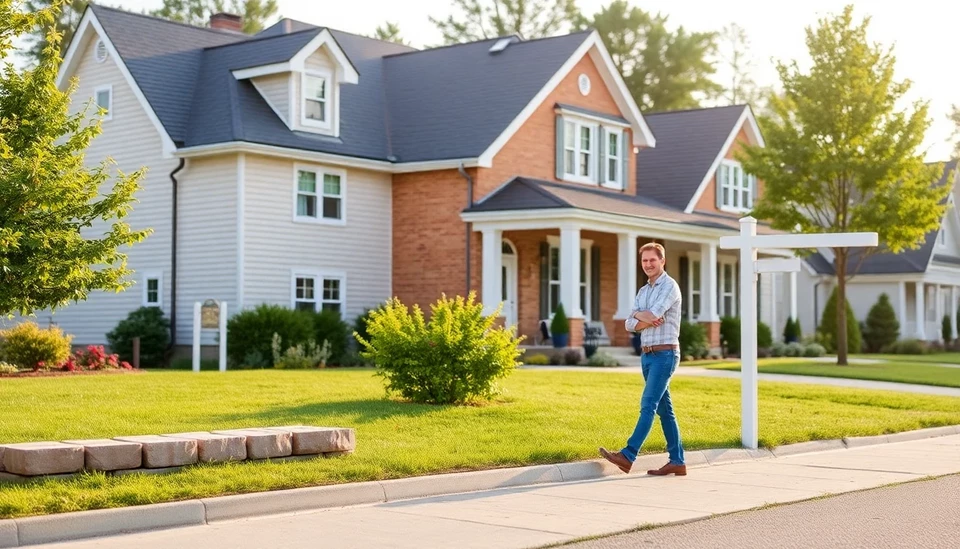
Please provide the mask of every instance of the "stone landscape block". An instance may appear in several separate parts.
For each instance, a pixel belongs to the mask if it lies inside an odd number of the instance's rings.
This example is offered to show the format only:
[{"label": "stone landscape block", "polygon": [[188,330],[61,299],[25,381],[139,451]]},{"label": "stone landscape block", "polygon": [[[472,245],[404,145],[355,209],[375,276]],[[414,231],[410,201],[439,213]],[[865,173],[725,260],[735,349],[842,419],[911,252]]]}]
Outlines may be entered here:
[{"label": "stone landscape block", "polygon": [[247,456],[245,437],[238,435],[231,435],[215,434],[207,432],[191,432],[163,435],[167,437],[181,439],[191,439],[197,441],[198,459],[200,463],[214,463],[245,460]]},{"label": "stone landscape block", "polygon": [[84,448],[84,468],[88,470],[111,471],[137,468],[141,466],[142,460],[142,444],[133,442],[124,442],[108,439],[94,439],[92,440],[68,440],[63,443],[78,445]]},{"label": "stone landscape block", "polygon": [[213,434],[236,436],[241,436],[246,438],[247,459],[264,459],[290,456],[292,452],[292,434],[288,431],[281,431],[253,428],[251,429],[244,429],[213,431]]},{"label": "stone landscape block", "polygon": [[115,437],[115,440],[126,442],[134,442],[142,444],[142,466],[148,468],[160,468],[173,467],[198,463],[197,441],[190,439],[178,439],[154,435],[145,435],[143,436]]},{"label": "stone landscape block", "polygon": [[4,469],[8,472],[13,474],[29,476],[72,473],[82,470],[84,465],[84,449],[78,446],[59,442],[32,442],[5,445],[3,456]]},{"label": "stone landscape block", "polygon": [[355,429],[343,428],[320,427],[306,426],[283,426],[266,428],[269,430],[285,432],[290,432],[293,438],[292,447],[292,455],[308,455],[337,452],[352,452],[355,448]]}]

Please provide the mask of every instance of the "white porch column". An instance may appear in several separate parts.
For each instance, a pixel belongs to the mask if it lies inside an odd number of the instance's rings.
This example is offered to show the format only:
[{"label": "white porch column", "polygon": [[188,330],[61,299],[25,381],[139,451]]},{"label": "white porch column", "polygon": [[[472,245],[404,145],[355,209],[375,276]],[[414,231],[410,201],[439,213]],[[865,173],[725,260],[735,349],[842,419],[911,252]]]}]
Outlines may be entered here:
[{"label": "white porch column", "polygon": [[777,275],[780,273],[769,273],[765,276],[768,276],[770,281],[771,289],[770,317],[770,321],[768,325],[770,328],[775,340],[777,335],[782,332],[780,332],[777,325],[778,317],[777,304],[779,296],[783,291],[777,286]]},{"label": "white porch column", "polygon": [[[936,324],[938,327],[942,326],[943,310],[943,303],[942,286],[938,284],[936,287],[935,300],[936,298],[935,309],[936,313],[935,316]],[[937,329],[934,334],[934,339],[938,340],[942,339],[942,329]]]},{"label": "white porch column", "polygon": [[636,246],[638,236],[634,233],[618,233],[618,310],[613,318],[620,320],[628,318],[633,308],[635,295],[638,290],[637,285],[637,265]]},{"label": "white porch column", "polygon": [[907,333],[907,305],[906,286],[906,282],[900,280],[899,285],[899,298],[898,317],[901,333],[904,337],[909,337]]},{"label": "white porch column", "polygon": [[790,272],[789,275],[790,280],[789,284],[790,288],[790,317],[794,320],[798,320],[798,311],[797,288],[797,272]]},{"label": "white porch column", "polygon": [[951,287],[950,311],[946,312],[951,316],[952,338],[954,340],[958,339],[957,313],[957,303],[958,289],[955,285]]},{"label": "white porch column", "polygon": [[567,318],[583,318],[580,300],[580,228],[576,226],[562,226],[560,232],[560,301],[563,305]]},{"label": "white porch column", "polygon": [[925,296],[924,285],[922,281],[915,282],[916,292],[916,297],[915,301],[916,311],[916,337],[921,340],[925,340],[925,302]]},{"label": "white porch column", "polygon": [[502,300],[502,231],[497,229],[483,229],[482,234],[482,303],[484,307],[484,314],[489,315],[494,313]]},{"label": "white porch column", "polygon": [[718,278],[717,273],[717,244],[701,244],[701,321],[708,322],[719,322],[717,302],[717,297],[718,287],[717,282]]}]

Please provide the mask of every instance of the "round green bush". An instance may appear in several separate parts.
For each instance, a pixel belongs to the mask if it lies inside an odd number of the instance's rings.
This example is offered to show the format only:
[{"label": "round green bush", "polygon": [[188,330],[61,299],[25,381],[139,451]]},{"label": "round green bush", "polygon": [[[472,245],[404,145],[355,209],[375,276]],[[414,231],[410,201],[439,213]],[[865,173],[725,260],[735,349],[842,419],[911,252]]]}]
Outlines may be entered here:
[{"label": "round green bush", "polygon": [[720,333],[721,345],[725,348],[728,355],[740,355],[741,331],[740,321],[739,317],[721,317]]},{"label": "round green bush", "polygon": [[[314,312],[294,310],[277,305],[261,304],[255,308],[242,311],[227,321],[227,350],[228,360],[232,367],[264,368],[273,366],[272,342],[274,333],[280,336],[284,349],[306,343],[315,337]],[[322,346],[322,341],[317,343]]]},{"label": "round green bush", "polygon": [[374,311],[367,327],[370,338],[358,338],[365,350],[362,355],[377,365],[377,375],[386,380],[386,389],[414,402],[433,404],[460,404],[491,397],[499,391],[494,381],[505,376],[519,364],[520,351],[518,346],[523,337],[517,338],[510,329],[494,326],[496,318],[483,315],[483,305],[475,302],[475,293],[471,292],[466,300],[461,295],[452,300],[444,296],[431,306],[432,313],[429,322],[425,321],[422,310],[415,304],[412,312],[397,299],[392,299],[382,311]]},{"label": "round green bush", "polygon": [[782,342],[775,342],[771,347],[771,357],[781,357],[785,356],[786,350],[786,345]]},{"label": "round green bush", "polygon": [[692,357],[696,358],[706,354],[709,350],[706,328],[704,325],[697,323],[692,323],[685,320],[681,321],[679,336],[679,343],[682,357]]},{"label": "round green bush", "polygon": [[570,327],[569,326],[569,321],[567,317],[562,303],[558,305],[550,325],[550,333],[560,335],[565,334],[569,334]]},{"label": "round green bush", "polygon": [[798,319],[789,317],[785,325],[783,335],[784,343],[798,342],[801,341],[802,335],[802,330]]},{"label": "round green bush", "polygon": [[784,356],[789,357],[800,357],[804,355],[805,351],[805,347],[802,343],[798,342],[791,342],[793,343],[787,344],[784,352]]},{"label": "round green bush", "polygon": [[5,361],[21,368],[32,369],[47,369],[58,368],[70,356],[72,336],[64,334],[59,327],[40,328],[37,324],[31,321],[26,321],[6,330],[0,331],[0,339],[3,343],[2,353]]},{"label": "round green bush", "polygon": [[871,308],[866,319],[866,328],[863,334],[863,338],[866,352],[878,353],[884,348],[896,342],[899,336],[899,321],[887,294],[883,293],[879,297],[877,302]]},{"label": "round green bush", "polygon": [[[825,348],[832,353],[837,351],[838,336],[837,331],[837,287],[835,287],[824,307],[819,330],[824,336]],[[862,348],[862,342],[860,326],[848,301],[846,301],[846,317],[848,352],[852,354],[860,353]]]},{"label": "round green bush", "polygon": [[926,354],[928,350],[928,347],[926,342],[916,339],[898,340],[897,341],[883,349],[881,352],[893,354],[918,355]]},{"label": "round green bush", "polygon": [[816,343],[806,344],[803,356],[808,357],[821,357],[826,355],[826,349],[821,345]]},{"label": "round green bush", "polygon": [[133,342],[135,337],[140,337],[140,367],[157,367],[165,364],[166,353],[170,339],[170,321],[165,318],[162,310],[156,307],[142,307],[133,311],[112,330],[106,336],[112,352],[118,354],[121,360],[133,363]]},{"label": "round green bush", "polygon": [[758,320],[757,327],[757,344],[758,348],[769,348],[773,345],[773,340],[771,328],[766,324]]}]

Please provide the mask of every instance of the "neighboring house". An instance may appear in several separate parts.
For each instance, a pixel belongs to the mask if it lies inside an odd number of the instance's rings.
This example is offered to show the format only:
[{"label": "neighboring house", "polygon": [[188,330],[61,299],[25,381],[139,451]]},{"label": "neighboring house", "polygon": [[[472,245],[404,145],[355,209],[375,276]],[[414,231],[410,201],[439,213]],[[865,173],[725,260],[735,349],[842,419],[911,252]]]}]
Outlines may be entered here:
[{"label": "neighboring house", "polygon": [[[853,278],[849,279],[846,288],[847,299],[858,321],[864,322],[870,309],[878,300],[881,293],[886,293],[898,317],[901,339],[915,338],[931,341],[942,340],[941,323],[944,315],[951,317],[952,338],[956,339],[958,303],[960,299],[960,213],[955,206],[960,178],[957,160],[944,163],[943,175],[936,185],[949,185],[952,190],[947,200],[948,207],[939,229],[929,232],[918,248],[895,254],[889,252],[877,253],[864,258]],[[834,257],[828,248],[806,257],[807,268],[801,274],[801,286],[802,306],[800,310],[801,325],[805,334],[813,333],[820,321],[825,304],[835,285]],[[848,259],[848,273],[859,263],[857,256]]]},{"label": "neighboring house", "polygon": [[504,300],[504,319],[534,342],[538,324],[562,302],[572,323],[571,346],[581,344],[584,322],[597,322],[614,345],[629,344],[622,326],[642,277],[636,249],[654,238],[668,249],[668,271],[682,283],[685,317],[709,324],[711,341],[717,345],[720,315],[737,315],[739,284],[736,251],[718,249],[718,238],[738,233],[738,219],[762,190],[762,184],[743,172],[732,154],[745,143],[763,144],[752,110],[745,106],[641,115],[595,31],[530,41],[509,37],[423,51],[286,19],[254,36],[243,35],[236,16],[215,14],[209,28],[199,28],[90,4],[65,55],[59,85],[78,77],[77,105],[90,98],[108,110],[102,133],[87,151],[92,162],[110,156],[124,172],[149,167],[133,213],[126,220],[136,229],[151,227],[154,234],[128,251],[136,285],[125,293],[97,293],[54,314],[38,313],[40,323],[56,322],[81,343],[103,343],[105,334],[139,305],[158,306],[173,320],[176,345],[191,344],[193,303],[211,298],[228,302],[231,313],[267,302],[297,308],[339,310],[347,321],[392,296],[427,309],[438,297],[476,290],[489,311]]}]

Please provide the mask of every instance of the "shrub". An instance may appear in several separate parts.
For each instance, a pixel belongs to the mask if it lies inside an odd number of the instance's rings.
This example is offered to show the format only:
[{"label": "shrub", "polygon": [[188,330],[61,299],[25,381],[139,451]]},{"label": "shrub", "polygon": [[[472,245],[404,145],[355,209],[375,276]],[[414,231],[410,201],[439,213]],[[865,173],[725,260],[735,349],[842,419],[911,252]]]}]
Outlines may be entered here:
[{"label": "shrub", "polygon": [[549,357],[543,354],[533,354],[525,357],[524,356],[523,363],[527,365],[548,365],[550,361]]},{"label": "shrub", "polygon": [[558,353],[551,353],[549,356],[549,365],[555,366],[562,365],[563,360],[563,356]]},{"label": "shrub", "polygon": [[786,345],[782,342],[774,342],[770,349],[771,355],[773,357],[781,357],[785,356],[786,349]]},{"label": "shrub", "polygon": [[821,345],[816,343],[812,343],[804,346],[804,351],[803,356],[808,357],[821,357],[826,355],[826,349]]},{"label": "shrub", "polygon": [[[367,328],[369,322],[371,318],[371,314],[373,310],[382,311],[385,306],[381,304],[375,309],[364,308],[364,310],[354,321],[352,334],[357,334],[361,338],[369,341],[369,335]],[[351,337],[357,349],[362,348],[355,335]]]},{"label": "shrub", "polygon": [[952,329],[951,320],[949,315],[944,315],[942,321],[941,333],[943,342],[948,343],[952,340]]},{"label": "shrub", "polygon": [[349,344],[350,334],[349,326],[342,321],[340,312],[331,310],[322,310],[314,314],[314,328],[313,341],[318,342],[328,341],[329,347],[329,357],[328,361],[332,364],[340,364]]},{"label": "shrub", "polygon": [[19,368],[15,365],[4,362],[0,362],[0,374],[14,374],[19,372]]},{"label": "shrub", "polygon": [[925,342],[917,339],[907,339],[905,340],[899,340],[883,349],[881,352],[893,354],[918,355],[926,354],[927,350],[927,346]]},{"label": "shrub", "polygon": [[802,338],[802,332],[799,320],[789,317],[785,325],[783,335],[784,343],[799,342]]},{"label": "shrub", "polygon": [[740,343],[741,339],[740,328],[740,319],[737,317],[724,317],[721,319],[720,332],[721,346],[725,349],[728,355],[740,355]]},{"label": "shrub", "polygon": [[794,343],[787,344],[784,352],[784,356],[789,357],[800,357],[804,355],[805,351],[805,347],[802,343],[796,342],[792,342]]},{"label": "shrub", "polygon": [[564,365],[577,365],[581,364],[583,357],[578,350],[568,350],[563,353],[563,361]]},{"label": "shrub", "polygon": [[[819,331],[826,336],[822,343],[827,350],[832,353],[836,352],[838,339],[837,332],[837,288],[835,287],[823,310]],[[846,310],[846,318],[848,353],[861,353],[862,345],[860,328],[848,300],[845,304]]]},{"label": "shrub", "polygon": [[569,321],[565,314],[565,311],[562,303],[558,304],[558,305],[550,325],[550,334],[569,334]]},{"label": "shrub", "polygon": [[0,336],[3,340],[3,350],[4,360],[21,368],[38,370],[57,367],[65,361],[70,355],[72,336],[63,334],[62,330],[58,327],[40,328],[36,323],[28,321],[0,332]]},{"label": "shrub", "polygon": [[272,339],[274,333],[278,334],[286,345],[294,347],[315,337],[314,313],[295,310],[276,305],[262,304],[253,309],[245,310],[233,316],[227,323],[227,352],[229,364],[234,367],[246,367],[261,368],[273,366]]},{"label": "shrub", "polygon": [[106,354],[104,346],[89,345],[84,349],[78,350],[72,355],[68,357],[61,367],[62,370],[66,371],[87,370],[91,371],[111,369],[133,369],[129,362],[120,360],[119,354]]},{"label": "shrub", "polygon": [[165,318],[162,310],[156,307],[142,307],[129,313],[126,319],[119,322],[115,328],[106,335],[111,350],[119,355],[121,359],[133,363],[133,341],[135,337],[140,337],[140,365],[159,366],[166,362],[165,357],[170,342],[170,321]]},{"label": "shrub", "polygon": [[888,295],[884,293],[879,296],[878,300],[871,308],[867,315],[863,337],[866,352],[878,353],[884,348],[898,340],[900,328],[896,313],[890,302]]},{"label": "shrub", "polygon": [[770,348],[773,343],[772,331],[770,327],[761,321],[758,321],[757,326],[757,344],[758,348]]},{"label": "shrub", "polygon": [[620,365],[616,358],[604,351],[599,351],[590,358],[588,362],[588,366],[603,367],[615,367]]},{"label": "shrub", "polygon": [[706,328],[704,325],[697,323],[692,323],[685,320],[681,320],[679,336],[679,343],[682,357],[699,357],[709,352]]},{"label": "shrub", "polygon": [[463,403],[480,398],[488,398],[499,392],[494,381],[505,376],[519,364],[518,359],[521,353],[518,346],[523,337],[517,337],[507,327],[493,327],[500,310],[488,316],[483,316],[483,306],[475,301],[476,293],[472,291],[465,300],[461,295],[451,300],[444,295],[431,306],[432,317],[426,323],[422,310],[415,304],[412,312],[396,298],[391,299],[382,311],[373,311],[367,328],[370,338],[357,337],[364,349],[363,356],[377,365],[377,374],[386,380],[386,389],[414,402],[442,404]]},{"label": "shrub", "polygon": [[274,367],[280,369],[296,369],[323,368],[331,354],[329,342],[324,341],[321,349],[312,339],[307,341],[306,344],[301,343],[290,347],[283,353],[280,352],[282,343],[280,336],[275,333],[272,340],[272,355]]}]

